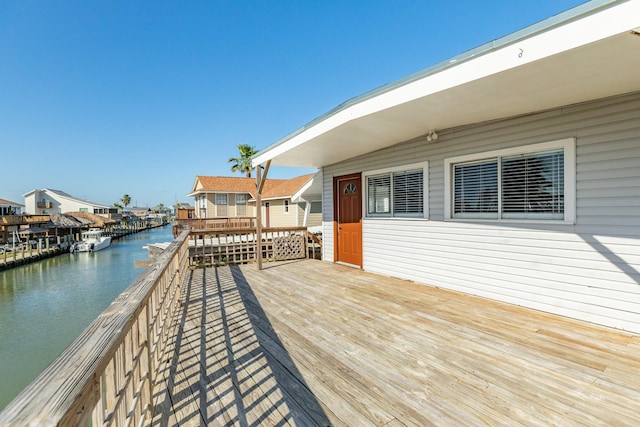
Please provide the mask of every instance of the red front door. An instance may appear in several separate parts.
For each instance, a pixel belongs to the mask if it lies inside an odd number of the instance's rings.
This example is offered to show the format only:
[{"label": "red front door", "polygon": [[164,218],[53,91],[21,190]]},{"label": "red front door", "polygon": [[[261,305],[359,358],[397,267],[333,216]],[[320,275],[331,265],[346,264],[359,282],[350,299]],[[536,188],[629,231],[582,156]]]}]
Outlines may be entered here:
[{"label": "red front door", "polygon": [[335,229],[336,241],[335,260],[362,267],[362,205],[361,182],[361,175],[358,173],[334,178],[334,183]]}]

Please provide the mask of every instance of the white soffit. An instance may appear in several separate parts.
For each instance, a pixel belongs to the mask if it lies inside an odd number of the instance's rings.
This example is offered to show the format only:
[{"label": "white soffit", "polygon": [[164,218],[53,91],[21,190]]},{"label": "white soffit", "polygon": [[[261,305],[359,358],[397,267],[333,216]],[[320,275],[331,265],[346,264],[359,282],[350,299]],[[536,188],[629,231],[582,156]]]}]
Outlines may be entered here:
[{"label": "white soffit", "polygon": [[271,159],[273,165],[317,168],[380,149],[426,134],[430,129],[443,129],[523,114],[561,106],[640,90],[640,79],[636,76],[640,65],[640,38],[632,34],[640,25],[640,0],[629,0],[523,39],[516,40],[502,47],[452,65],[443,65],[442,70],[396,85],[355,102],[338,108],[254,156],[253,165],[259,165]]},{"label": "white soffit", "polygon": [[318,172],[297,191],[292,197],[292,202],[297,203],[304,201],[320,201],[322,192],[322,172]]}]

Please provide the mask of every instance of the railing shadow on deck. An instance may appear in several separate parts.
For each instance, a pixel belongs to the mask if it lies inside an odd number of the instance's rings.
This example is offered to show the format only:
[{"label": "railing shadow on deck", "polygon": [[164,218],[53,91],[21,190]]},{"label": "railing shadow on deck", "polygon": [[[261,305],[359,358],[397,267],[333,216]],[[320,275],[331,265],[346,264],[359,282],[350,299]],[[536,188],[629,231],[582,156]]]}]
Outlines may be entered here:
[{"label": "railing shadow on deck", "polygon": [[[253,427],[263,425],[277,426],[284,425],[329,426],[330,421],[276,334],[252,289],[239,267],[232,266],[192,270],[186,281],[182,310],[175,329],[175,346],[165,370],[166,392],[163,397],[157,394],[153,426],[165,426],[175,422],[192,425],[196,422],[200,425],[236,425]],[[172,412],[179,418],[172,422]]]}]

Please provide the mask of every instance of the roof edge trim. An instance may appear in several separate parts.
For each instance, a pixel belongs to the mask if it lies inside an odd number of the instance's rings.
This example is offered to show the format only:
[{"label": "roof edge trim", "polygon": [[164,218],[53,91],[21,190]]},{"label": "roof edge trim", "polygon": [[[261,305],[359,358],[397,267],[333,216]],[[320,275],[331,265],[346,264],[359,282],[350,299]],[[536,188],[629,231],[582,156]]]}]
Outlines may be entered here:
[{"label": "roof edge trim", "polygon": [[633,0],[592,0],[500,38],[486,43],[448,59],[440,62],[400,79],[359,95],[348,100],[309,122],[257,153],[251,161],[254,167],[274,158],[293,147],[284,147],[283,145],[300,135],[315,127],[319,124],[357,105],[386,93],[467,62],[543,33],[571,23],[610,8]]}]

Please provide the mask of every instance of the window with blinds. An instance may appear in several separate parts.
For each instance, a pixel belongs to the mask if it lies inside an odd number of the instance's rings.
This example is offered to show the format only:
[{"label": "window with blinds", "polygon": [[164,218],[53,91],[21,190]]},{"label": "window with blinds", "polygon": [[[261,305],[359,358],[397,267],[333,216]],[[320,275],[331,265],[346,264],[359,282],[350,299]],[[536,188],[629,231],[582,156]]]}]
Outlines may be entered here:
[{"label": "window with blinds", "polygon": [[216,202],[216,208],[217,216],[227,216],[228,214],[227,205],[228,203],[227,198],[227,194],[222,194],[218,193],[215,198]]},{"label": "window with blinds", "polygon": [[501,166],[502,174],[502,217],[506,218],[557,219],[564,219],[564,151],[561,149],[548,152],[502,158]]},{"label": "window with blinds", "polygon": [[246,216],[247,214],[247,195],[245,194],[236,194],[236,215],[239,216]]},{"label": "window with blinds", "polygon": [[455,217],[466,218],[497,218],[498,208],[498,173],[497,160],[484,161],[466,164],[454,165],[454,202],[453,211]]},{"label": "window with blinds", "polygon": [[423,196],[424,192],[423,183],[423,170],[412,170],[414,171],[397,172],[393,173],[393,211],[395,216],[422,216],[424,203]]},{"label": "window with blinds", "polygon": [[368,215],[383,215],[390,214],[391,181],[391,177],[390,173],[385,175],[372,176],[367,178]]},{"label": "window with blinds", "polygon": [[563,220],[565,216],[564,196],[565,192],[564,149],[560,149],[515,155],[507,155],[475,162],[453,164],[452,171],[452,213],[454,218],[532,219],[540,219]]},{"label": "window with blinds", "polygon": [[392,172],[370,176],[367,177],[367,215],[372,216],[417,217],[424,217],[424,174],[423,169]]}]

